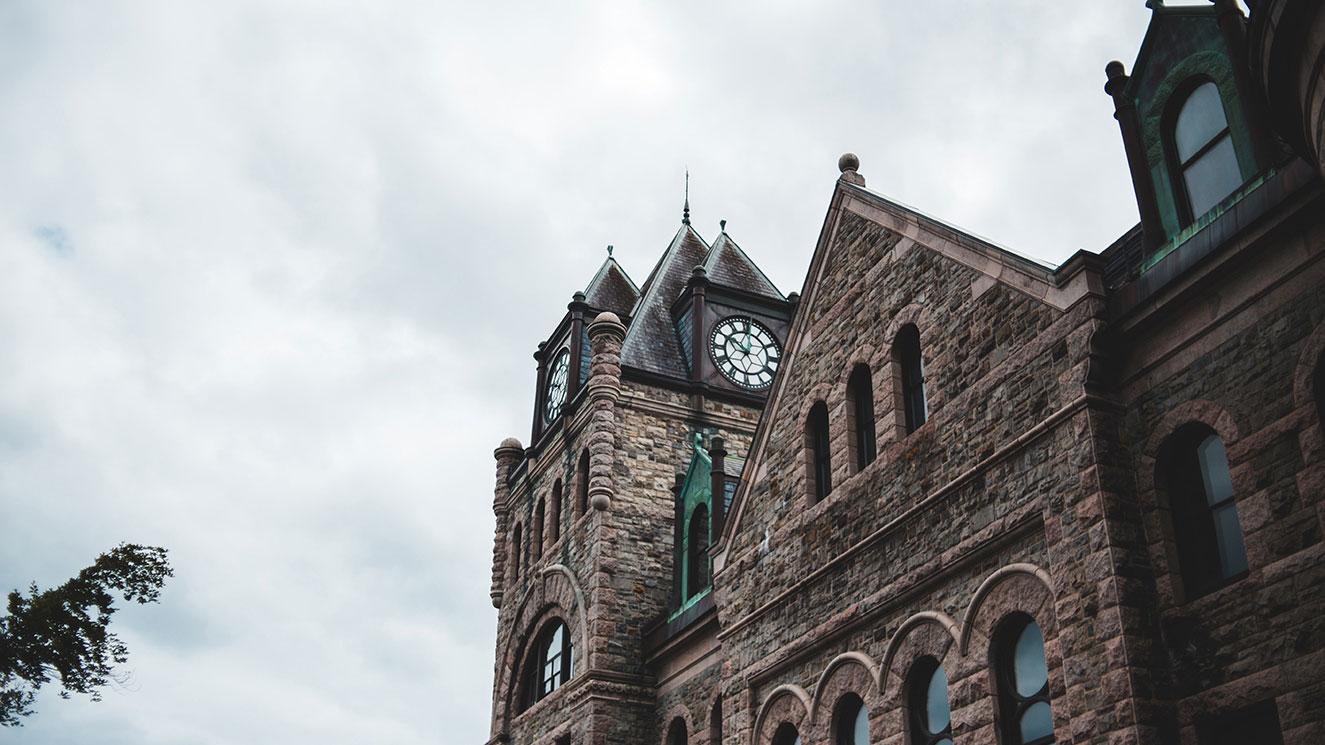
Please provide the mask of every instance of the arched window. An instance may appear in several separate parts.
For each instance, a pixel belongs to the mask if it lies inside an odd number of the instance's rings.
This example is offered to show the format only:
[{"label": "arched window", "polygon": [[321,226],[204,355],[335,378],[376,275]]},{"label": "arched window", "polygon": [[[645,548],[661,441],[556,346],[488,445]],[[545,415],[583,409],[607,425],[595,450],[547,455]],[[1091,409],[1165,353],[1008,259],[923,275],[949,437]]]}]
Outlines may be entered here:
[{"label": "arched window", "polygon": [[806,445],[810,454],[810,469],[811,495],[815,501],[821,500],[831,492],[831,463],[828,414],[826,404],[821,401],[814,404],[809,413],[806,425]]},{"label": "arched window", "polygon": [[688,741],[688,732],[684,721],[682,717],[678,716],[673,719],[669,727],[666,741],[667,745],[687,745]]},{"label": "arched window", "polygon": [[833,733],[833,745],[869,745],[870,741],[868,711],[862,699],[854,693],[848,693],[841,697],[835,707],[832,721]]},{"label": "arched window", "polygon": [[528,707],[552,693],[566,683],[573,674],[574,660],[573,647],[570,634],[564,622],[558,619],[548,622],[536,640],[536,644],[528,659],[524,680],[523,709]]},{"label": "arched window", "polygon": [[1176,187],[1185,198],[1177,201],[1187,209],[1183,222],[1188,223],[1203,215],[1242,185],[1242,179],[1219,90],[1215,84],[1207,81],[1191,89],[1173,121],[1171,133],[1174,161],[1181,177]]},{"label": "arched window", "polygon": [[914,745],[952,745],[951,713],[948,692],[948,682],[945,669],[934,657],[926,656],[917,661],[913,666],[908,679],[908,700],[910,740]]},{"label": "arched window", "polygon": [[577,515],[586,514],[588,510],[589,476],[590,457],[587,447],[581,454],[577,467],[576,488]]},{"label": "arched window", "polygon": [[561,480],[559,479],[554,482],[551,496],[549,517],[550,523],[549,537],[548,544],[553,545],[560,539],[560,532],[563,500],[562,495],[563,489]]},{"label": "arched window", "polygon": [[517,522],[513,529],[511,550],[512,576],[517,579],[520,577],[522,568],[524,547],[523,544],[522,525]]},{"label": "arched window", "polygon": [[723,741],[723,720],[721,699],[719,698],[715,703],[710,713],[709,724],[709,743],[712,745],[721,745]]},{"label": "arched window", "polygon": [[1226,450],[1221,439],[1206,426],[1194,423],[1174,433],[1161,453],[1161,475],[1168,490],[1179,563],[1185,589],[1190,598],[1215,590],[1248,569],[1241,527],[1233,491]]},{"label": "arched window", "polygon": [[783,722],[775,731],[772,745],[801,745],[801,739],[795,726],[790,723]]},{"label": "arched window", "polygon": [[1003,742],[1009,745],[1047,745],[1053,742],[1053,727],[1043,635],[1038,625],[1028,615],[1017,613],[1005,620],[995,635],[993,656]]},{"label": "arched window", "polygon": [[857,364],[853,370],[848,382],[847,392],[852,419],[853,439],[856,471],[864,470],[876,457],[876,433],[871,370],[866,364]]},{"label": "arched window", "polygon": [[533,517],[533,524],[531,536],[531,549],[532,557],[535,561],[541,558],[543,551],[544,529],[544,525],[546,506],[545,500],[540,497],[536,505]]},{"label": "arched window", "polygon": [[907,434],[913,432],[926,422],[928,413],[925,386],[923,363],[918,328],[913,324],[907,324],[898,333],[894,342],[893,351],[894,360],[900,369],[900,381],[901,405]]},{"label": "arched window", "polygon": [[710,558],[708,554],[710,543],[709,511],[707,505],[699,504],[692,512],[688,530],[687,587],[689,597],[695,597],[709,586],[709,566]]}]

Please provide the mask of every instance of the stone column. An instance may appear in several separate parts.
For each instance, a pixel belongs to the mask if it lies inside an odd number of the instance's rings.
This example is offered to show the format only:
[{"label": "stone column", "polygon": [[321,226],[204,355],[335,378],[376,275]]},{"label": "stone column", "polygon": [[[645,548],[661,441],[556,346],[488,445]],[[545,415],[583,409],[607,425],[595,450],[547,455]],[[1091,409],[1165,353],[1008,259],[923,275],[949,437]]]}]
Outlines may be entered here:
[{"label": "stone column", "polygon": [[509,475],[520,463],[524,456],[524,450],[520,442],[514,438],[506,438],[494,452],[496,463],[496,484],[494,492],[493,508],[496,518],[492,571],[492,582],[490,594],[494,607],[500,608],[503,599],[507,552],[506,547],[509,524],[509,516],[507,504],[509,500]]},{"label": "stone column", "polygon": [[615,419],[615,403],[620,398],[621,382],[621,348],[626,329],[614,312],[602,312],[588,327],[593,354],[588,389],[590,416],[587,441],[590,454],[589,500],[594,509],[604,511],[610,508],[614,493],[613,473],[615,453],[615,436],[617,427]]}]

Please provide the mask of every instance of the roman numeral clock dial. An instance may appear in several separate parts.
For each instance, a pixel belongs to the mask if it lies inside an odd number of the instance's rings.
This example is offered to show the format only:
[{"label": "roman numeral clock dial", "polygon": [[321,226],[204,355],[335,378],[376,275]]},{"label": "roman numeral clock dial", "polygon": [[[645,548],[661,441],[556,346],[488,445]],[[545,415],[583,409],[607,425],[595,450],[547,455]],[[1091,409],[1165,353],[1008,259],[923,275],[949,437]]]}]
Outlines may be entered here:
[{"label": "roman numeral clock dial", "polygon": [[549,375],[546,387],[546,396],[544,408],[544,421],[548,424],[552,423],[560,414],[566,399],[569,369],[569,351],[563,348],[553,361],[549,371]]},{"label": "roman numeral clock dial", "polygon": [[728,380],[741,387],[753,390],[765,388],[771,384],[781,358],[781,350],[773,333],[764,326],[751,318],[740,316],[731,316],[721,320],[712,330],[710,342],[710,353],[717,368]]}]

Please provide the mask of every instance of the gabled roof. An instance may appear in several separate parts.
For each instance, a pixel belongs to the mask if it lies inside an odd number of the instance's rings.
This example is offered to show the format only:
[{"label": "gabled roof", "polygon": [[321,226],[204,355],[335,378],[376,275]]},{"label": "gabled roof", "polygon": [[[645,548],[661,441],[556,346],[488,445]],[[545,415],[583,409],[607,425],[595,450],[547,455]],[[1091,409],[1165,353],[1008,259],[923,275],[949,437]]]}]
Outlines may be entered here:
[{"label": "gabled roof", "polygon": [[[1056,269],[1046,263],[1020,255],[858,185],[838,180],[802,288],[802,301],[785,341],[783,362],[775,379],[744,464],[754,475],[759,473],[764,452],[768,445],[771,425],[783,405],[784,389],[800,361],[800,347],[820,294],[821,279],[836,244],[834,240],[842,214],[851,213],[898,233],[910,246],[932,251],[983,274],[990,281],[1029,295],[1054,308],[1065,310],[1090,293],[1102,294],[1102,289],[1093,285],[1086,272],[1073,269],[1071,260]],[[720,571],[726,563],[732,546],[731,538],[742,529],[746,501],[756,478],[742,478],[737,488],[723,532],[716,543],[715,571]]]},{"label": "gabled roof", "polygon": [[610,311],[624,317],[632,311],[640,296],[640,291],[616,260],[609,255],[584,291],[586,297],[585,302],[592,308],[602,311]]},{"label": "gabled roof", "polygon": [[689,374],[672,322],[670,307],[684,289],[694,267],[701,264],[709,252],[709,247],[690,225],[684,223],[642,286],[640,297],[630,312],[632,320],[623,343],[621,356],[622,364],[654,373],[685,379]]},{"label": "gabled roof", "polygon": [[739,246],[724,231],[717,238],[704,261],[704,267],[708,277],[713,283],[745,291],[757,295],[781,301],[786,298]]}]

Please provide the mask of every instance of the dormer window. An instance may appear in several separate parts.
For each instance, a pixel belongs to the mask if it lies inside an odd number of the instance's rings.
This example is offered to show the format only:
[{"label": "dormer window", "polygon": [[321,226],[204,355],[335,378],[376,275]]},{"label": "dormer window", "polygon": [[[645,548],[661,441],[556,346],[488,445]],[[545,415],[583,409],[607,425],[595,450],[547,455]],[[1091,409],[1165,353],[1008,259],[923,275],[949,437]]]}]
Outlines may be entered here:
[{"label": "dormer window", "polygon": [[1208,212],[1241,186],[1242,179],[1222,99],[1215,83],[1206,81],[1190,91],[1178,112],[1172,128],[1172,145],[1180,177],[1174,187],[1181,193],[1178,201],[1186,207],[1185,223],[1189,223]]}]

